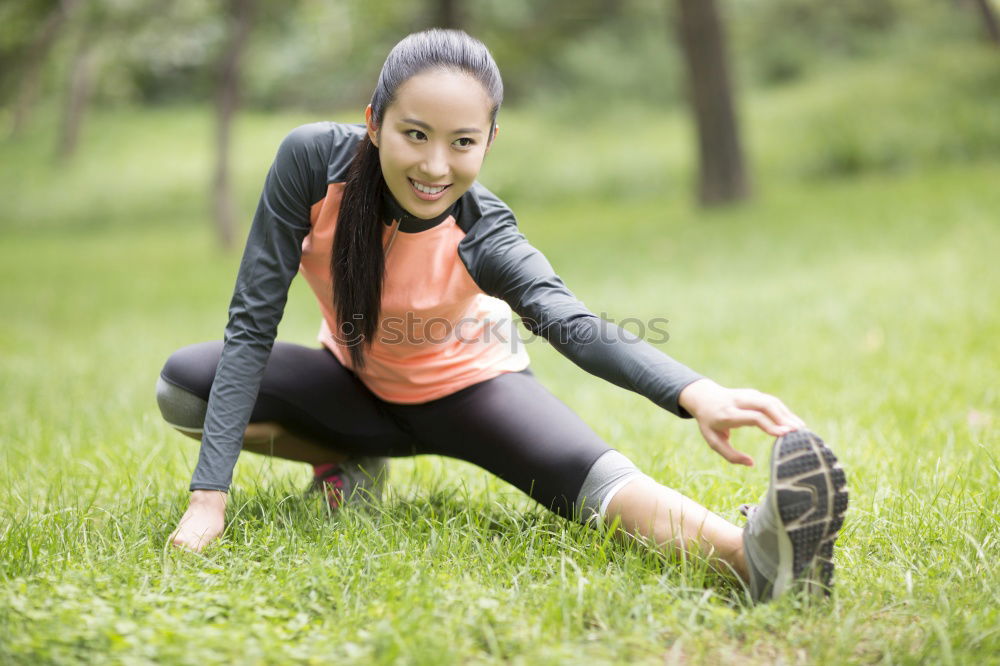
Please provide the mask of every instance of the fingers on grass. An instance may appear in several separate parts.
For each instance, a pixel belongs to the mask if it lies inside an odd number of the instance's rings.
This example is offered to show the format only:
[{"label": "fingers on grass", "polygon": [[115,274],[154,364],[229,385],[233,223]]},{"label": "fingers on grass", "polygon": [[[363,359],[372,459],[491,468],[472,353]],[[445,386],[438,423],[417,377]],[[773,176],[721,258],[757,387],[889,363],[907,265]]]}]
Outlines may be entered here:
[{"label": "fingers on grass", "polygon": [[721,455],[730,463],[751,467],[755,464],[751,456],[735,449],[730,445],[727,444],[723,450],[718,450]]},{"label": "fingers on grass", "polygon": [[201,539],[195,539],[192,541],[180,538],[171,540],[171,545],[180,550],[184,550],[196,553],[200,553],[207,544]]},{"label": "fingers on grass", "polygon": [[753,459],[748,455],[733,448],[729,442],[729,435],[728,431],[721,432],[710,429],[705,429],[703,433],[711,448],[718,453],[730,463],[752,467],[754,463]]}]

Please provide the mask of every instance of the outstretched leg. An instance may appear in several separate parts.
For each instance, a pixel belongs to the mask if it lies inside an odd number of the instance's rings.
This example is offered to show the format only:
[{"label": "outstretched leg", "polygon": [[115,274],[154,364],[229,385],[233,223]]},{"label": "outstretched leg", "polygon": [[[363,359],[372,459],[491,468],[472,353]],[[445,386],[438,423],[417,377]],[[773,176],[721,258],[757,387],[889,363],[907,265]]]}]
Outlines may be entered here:
[{"label": "outstretched leg", "polygon": [[755,602],[768,601],[796,588],[818,595],[830,594],[834,569],[833,550],[848,504],[848,494],[845,475],[833,453],[817,435],[802,428],[777,438],[773,447],[770,464],[770,485],[763,502],[757,507],[742,507],[748,518],[746,530],[739,528],[678,493],[646,479],[633,480],[609,501],[605,519],[619,519],[623,528],[664,548],[695,550],[717,559],[737,572],[748,584],[750,598]]},{"label": "outstretched leg", "polygon": [[748,572],[743,550],[742,529],[719,516],[677,491],[662,485],[642,474],[621,488],[607,503],[607,509],[602,518],[608,525],[617,520],[627,533],[641,538],[667,552],[685,551],[705,556],[721,570],[731,569],[744,580],[748,580]]},{"label": "outstretched leg", "polygon": [[649,540],[665,551],[696,550],[717,563],[719,569],[747,575],[741,539],[742,530],[679,493],[661,485],[640,472],[625,456],[614,450],[563,403],[527,372],[506,374],[469,387],[447,397],[420,405],[395,405],[391,410],[411,426],[421,443],[423,452],[443,454],[472,462],[510,482],[556,513],[589,522],[596,518],[610,523],[617,518],[625,531]]}]

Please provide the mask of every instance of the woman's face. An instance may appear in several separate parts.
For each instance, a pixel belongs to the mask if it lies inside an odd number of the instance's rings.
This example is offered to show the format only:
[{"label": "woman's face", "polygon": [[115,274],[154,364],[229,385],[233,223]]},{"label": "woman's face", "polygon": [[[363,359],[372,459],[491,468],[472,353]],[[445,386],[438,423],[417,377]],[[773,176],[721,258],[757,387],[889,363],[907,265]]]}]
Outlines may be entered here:
[{"label": "woman's face", "polygon": [[369,135],[379,149],[382,172],[391,193],[405,210],[416,217],[426,219],[434,218],[446,210],[471,187],[477,177],[490,144],[490,112],[492,104],[483,86],[468,74],[444,70],[433,70],[412,77],[398,88],[396,98],[386,110],[381,127],[375,127],[371,106],[365,109]]}]

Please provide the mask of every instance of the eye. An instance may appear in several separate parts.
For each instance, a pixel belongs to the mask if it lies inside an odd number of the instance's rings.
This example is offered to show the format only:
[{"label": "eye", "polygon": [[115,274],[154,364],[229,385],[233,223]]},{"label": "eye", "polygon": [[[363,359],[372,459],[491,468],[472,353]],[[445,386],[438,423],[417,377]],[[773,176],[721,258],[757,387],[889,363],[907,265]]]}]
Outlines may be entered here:
[{"label": "eye", "polygon": [[425,133],[420,130],[414,129],[406,130],[404,133],[410,138],[417,141],[422,141],[427,138]]},{"label": "eye", "polygon": [[462,148],[467,148],[471,147],[475,144],[475,140],[469,137],[460,137],[462,138],[456,139],[455,144]]}]

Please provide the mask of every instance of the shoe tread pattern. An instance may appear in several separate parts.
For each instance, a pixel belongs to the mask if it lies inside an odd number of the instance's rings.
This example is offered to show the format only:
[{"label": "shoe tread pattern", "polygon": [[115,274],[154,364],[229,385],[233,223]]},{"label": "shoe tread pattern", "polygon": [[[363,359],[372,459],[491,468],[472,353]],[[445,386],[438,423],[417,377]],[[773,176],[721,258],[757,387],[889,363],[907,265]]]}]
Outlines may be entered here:
[{"label": "shoe tread pattern", "polygon": [[805,430],[798,430],[779,439],[776,465],[777,497],[779,513],[793,547],[793,575],[795,579],[806,581],[810,589],[821,589],[829,595],[833,576],[833,547],[838,532],[842,525],[848,501],[845,475],[833,453],[817,435]]}]

